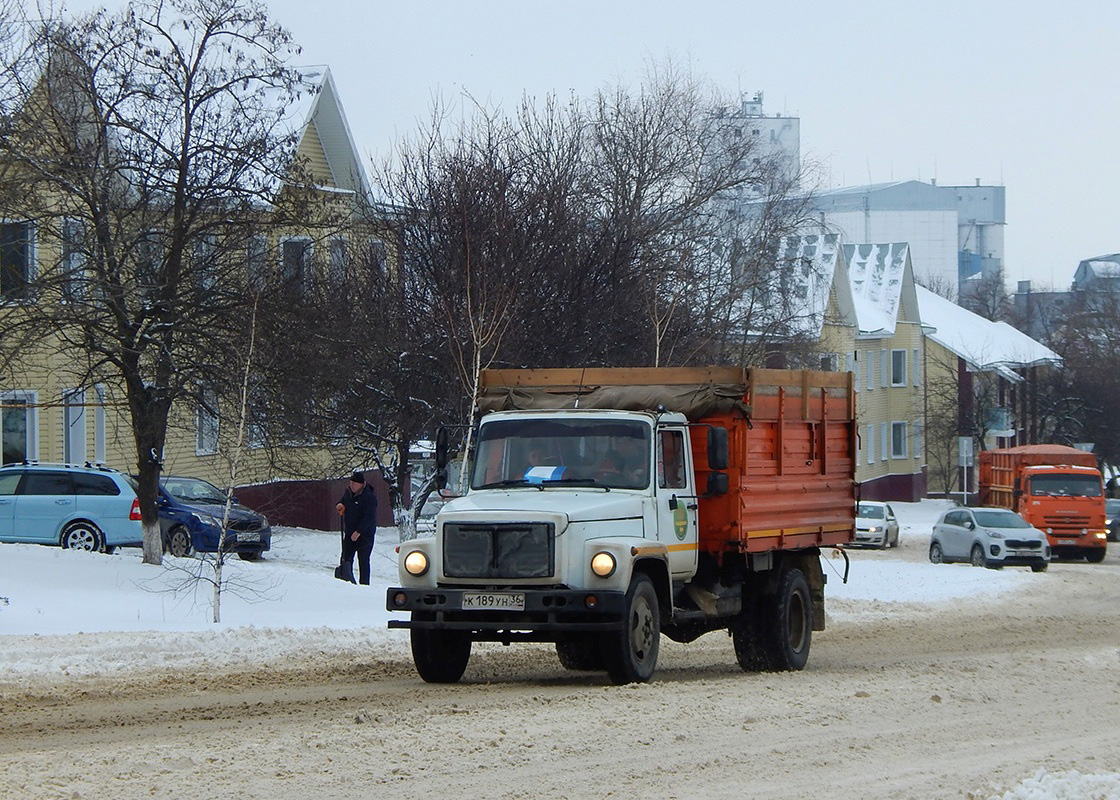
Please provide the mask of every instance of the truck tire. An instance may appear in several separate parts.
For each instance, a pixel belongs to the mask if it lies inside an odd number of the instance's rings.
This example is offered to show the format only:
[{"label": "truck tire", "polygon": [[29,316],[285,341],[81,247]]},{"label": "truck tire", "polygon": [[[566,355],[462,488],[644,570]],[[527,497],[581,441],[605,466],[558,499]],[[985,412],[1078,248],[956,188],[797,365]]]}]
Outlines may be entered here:
[{"label": "truck tire", "polygon": [[[424,681],[430,683],[454,683],[460,680],[469,661],[472,642],[467,632],[411,628],[410,632],[412,655],[417,672]],[[433,614],[422,612],[413,612],[413,620],[430,620],[434,618]]]},{"label": "truck tire", "polygon": [[1099,563],[1104,560],[1106,553],[1106,548],[1090,548],[1085,550],[1085,558],[1088,563]]},{"label": "truck tire", "polygon": [[730,627],[734,650],[737,662],[742,670],[746,672],[755,672],[770,670],[770,662],[767,650],[758,623],[757,611],[745,609]]},{"label": "truck tire", "polygon": [[776,594],[765,603],[768,608],[761,621],[763,645],[767,654],[768,669],[772,671],[802,670],[807,662],[810,650],[812,629],[812,601],[808,583],[801,569],[791,568],[782,573]]},{"label": "truck tire", "polygon": [[591,635],[557,642],[555,646],[558,657],[562,666],[569,670],[578,671],[594,671],[606,669],[601,644],[598,637]]},{"label": "truck tire", "polygon": [[649,577],[643,573],[636,573],[632,579],[626,598],[624,624],[621,629],[604,635],[603,644],[603,656],[608,675],[614,684],[623,684],[648,681],[654,673],[659,649],[660,629],[660,615],[657,594],[653,584]]}]

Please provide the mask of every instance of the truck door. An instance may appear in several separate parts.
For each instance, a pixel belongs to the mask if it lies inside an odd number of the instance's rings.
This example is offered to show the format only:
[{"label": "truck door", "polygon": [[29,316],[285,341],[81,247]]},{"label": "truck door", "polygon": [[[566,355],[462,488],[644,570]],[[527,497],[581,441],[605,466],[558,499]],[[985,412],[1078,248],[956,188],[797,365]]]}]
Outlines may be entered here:
[{"label": "truck door", "polygon": [[688,435],[682,428],[659,428],[657,433],[655,498],[657,511],[657,539],[667,546],[669,554],[669,568],[672,575],[692,575],[696,570],[698,533],[697,500]]}]

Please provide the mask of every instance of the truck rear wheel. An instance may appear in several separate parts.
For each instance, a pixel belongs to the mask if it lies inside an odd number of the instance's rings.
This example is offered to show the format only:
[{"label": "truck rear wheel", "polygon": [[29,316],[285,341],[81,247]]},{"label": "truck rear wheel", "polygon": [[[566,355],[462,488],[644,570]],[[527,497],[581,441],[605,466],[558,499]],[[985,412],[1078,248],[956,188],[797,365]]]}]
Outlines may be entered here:
[{"label": "truck rear wheel", "polygon": [[767,650],[761,634],[756,614],[745,610],[735,621],[731,626],[730,631],[737,662],[742,670],[746,672],[756,672],[768,670],[770,664]]},{"label": "truck rear wheel", "polygon": [[603,641],[603,656],[610,679],[617,684],[623,684],[648,681],[655,670],[659,647],[660,631],[660,616],[657,594],[651,579],[643,573],[635,573],[626,596],[625,622],[621,630],[605,634]]},{"label": "truck rear wheel", "polygon": [[[460,631],[438,630],[415,628],[410,629],[411,646],[414,663],[418,673],[425,682],[434,683],[455,683],[461,679],[469,660],[472,643],[468,633]],[[430,620],[435,617],[429,613],[413,612],[413,620]]]},{"label": "truck rear wheel", "polygon": [[801,569],[792,568],[785,571],[780,578],[777,593],[765,604],[768,608],[761,622],[763,645],[767,654],[768,669],[775,671],[802,670],[807,662],[811,643],[812,623],[812,603],[808,583]]},{"label": "truck rear wheel", "polygon": [[603,670],[605,666],[601,644],[597,636],[590,635],[558,642],[555,646],[558,657],[562,665],[568,670],[587,671]]}]

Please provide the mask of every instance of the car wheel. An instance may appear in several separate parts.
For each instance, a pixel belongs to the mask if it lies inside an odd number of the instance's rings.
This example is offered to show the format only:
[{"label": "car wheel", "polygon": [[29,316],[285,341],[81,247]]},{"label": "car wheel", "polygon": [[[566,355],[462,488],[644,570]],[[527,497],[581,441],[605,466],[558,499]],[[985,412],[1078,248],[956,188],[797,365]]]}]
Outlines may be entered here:
[{"label": "car wheel", "polygon": [[884,550],[889,548],[890,544],[890,539],[888,531],[884,531],[883,536],[882,542],[878,545],[878,549]]},{"label": "car wheel", "polygon": [[1031,566],[1031,571],[1037,573],[1047,572],[1048,567],[1048,563],[1044,562],[1043,563],[1033,564]]},{"label": "car wheel", "polygon": [[103,535],[97,526],[90,522],[84,521],[78,521],[69,524],[63,531],[60,538],[60,543],[63,548],[100,552],[106,552]]},{"label": "car wheel", "polygon": [[936,542],[933,542],[930,547],[929,555],[929,559],[932,563],[937,564],[944,563],[943,551],[940,544]]},{"label": "car wheel", "polygon": [[974,544],[970,554],[970,563],[976,567],[982,567],[986,566],[986,561],[983,549],[980,544]]},{"label": "car wheel", "polygon": [[168,550],[171,555],[177,557],[186,557],[192,555],[193,551],[190,535],[187,529],[181,525],[172,528],[168,535]]},{"label": "car wheel", "polygon": [[238,552],[238,556],[241,560],[253,562],[261,561],[262,557],[262,553],[259,551],[242,551]]}]

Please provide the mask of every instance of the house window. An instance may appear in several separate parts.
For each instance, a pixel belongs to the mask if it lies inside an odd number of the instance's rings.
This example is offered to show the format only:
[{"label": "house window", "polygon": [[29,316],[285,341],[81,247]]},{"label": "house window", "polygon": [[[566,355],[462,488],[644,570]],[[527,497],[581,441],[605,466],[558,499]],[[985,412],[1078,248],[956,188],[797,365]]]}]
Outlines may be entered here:
[{"label": "house window", "polygon": [[920,349],[913,349],[913,364],[912,368],[913,384],[915,386],[921,386],[921,368]]},{"label": "house window", "polygon": [[867,426],[866,444],[867,448],[867,462],[869,465],[875,463],[875,427],[872,423]]},{"label": "house window", "polygon": [[832,353],[822,354],[820,360],[820,369],[823,371],[836,371],[838,366],[838,356]]},{"label": "house window", "polygon": [[83,463],[86,459],[86,436],[85,391],[80,389],[62,391],[64,427],[63,443],[64,447],[63,460],[67,463]]},{"label": "house window", "polygon": [[308,286],[311,276],[311,270],[313,251],[313,245],[310,239],[305,237],[285,239],[281,243],[281,279],[284,285],[303,291]]},{"label": "house window", "polygon": [[891,457],[897,459],[904,459],[908,457],[907,446],[907,433],[909,425],[906,421],[896,421],[891,423]]},{"label": "house window", "polygon": [[19,390],[0,393],[0,427],[2,427],[2,463],[10,463],[38,459],[37,402],[37,392]]},{"label": "house window", "polygon": [[915,459],[921,459],[922,451],[921,423],[915,422],[913,425],[913,451]]},{"label": "house window", "polygon": [[905,386],[907,383],[907,351],[903,349],[892,350],[890,354],[891,362],[891,387]]},{"label": "house window", "polygon": [[216,238],[211,234],[204,234],[194,241],[192,256],[192,264],[195,280],[195,284],[201,291],[212,291],[218,285],[218,262]]},{"label": "house window", "polygon": [[196,455],[216,454],[218,447],[219,421],[217,413],[217,399],[216,392],[211,389],[201,389],[196,414]]},{"label": "house window", "polygon": [[880,384],[883,388],[888,386],[889,371],[889,351],[883,348],[880,352]]},{"label": "house window", "polygon": [[269,275],[268,246],[267,238],[257,235],[249,237],[246,243],[245,260],[248,286],[252,292],[260,292],[267,286]]},{"label": "house window", "polygon": [[100,463],[106,462],[106,391],[103,385],[98,384],[94,387],[97,403],[94,409],[95,460]]},{"label": "house window", "polygon": [[60,267],[62,278],[62,296],[64,301],[74,302],[84,299],[87,295],[87,276],[85,270],[86,258],[85,229],[81,220],[73,219],[65,219],[62,224],[61,233],[61,252]]},{"label": "house window", "polygon": [[381,275],[385,273],[387,261],[387,250],[385,242],[378,238],[372,238],[369,243],[369,250],[370,268],[373,274]]},{"label": "house window", "polygon": [[880,459],[887,462],[890,450],[889,427],[888,423],[885,422],[880,424]]},{"label": "house window", "polygon": [[329,242],[329,279],[332,286],[338,286],[347,280],[347,258],[346,241],[342,238],[332,238]]},{"label": "house window", "polygon": [[30,221],[0,223],[0,299],[9,300],[25,298],[30,294],[30,284],[33,278],[34,248],[34,226]]},{"label": "house window", "polygon": [[874,387],[873,371],[874,359],[868,355],[864,362],[865,368],[865,382],[867,390],[872,390]]},{"label": "house window", "polygon": [[163,254],[159,233],[154,231],[150,231],[143,234],[136,244],[135,266],[136,280],[138,285],[150,291],[161,283]]}]

